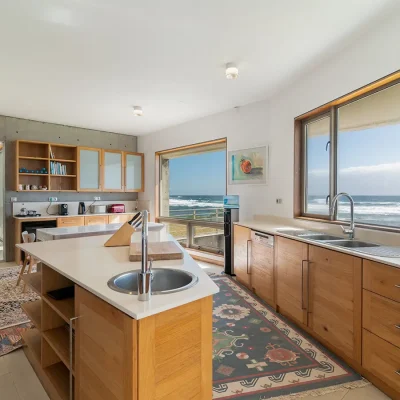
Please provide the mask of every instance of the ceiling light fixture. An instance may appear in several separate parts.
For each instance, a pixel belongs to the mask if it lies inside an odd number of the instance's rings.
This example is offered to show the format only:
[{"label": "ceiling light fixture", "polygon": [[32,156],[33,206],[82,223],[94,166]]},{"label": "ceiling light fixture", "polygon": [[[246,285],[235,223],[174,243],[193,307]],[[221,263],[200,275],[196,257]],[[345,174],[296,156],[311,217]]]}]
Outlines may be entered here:
[{"label": "ceiling light fixture", "polygon": [[226,78],[229,79],[236,79],[238,76],[238,69],[235,64],[231,63],[227,63],[229,64],[226,64]]},{"label": "ceiling light fixture", "polygon": [[134,106],[133,108],[133,112],[135,116],[141,116],[143,115],[143,111],[141,107],[139,106]]}]

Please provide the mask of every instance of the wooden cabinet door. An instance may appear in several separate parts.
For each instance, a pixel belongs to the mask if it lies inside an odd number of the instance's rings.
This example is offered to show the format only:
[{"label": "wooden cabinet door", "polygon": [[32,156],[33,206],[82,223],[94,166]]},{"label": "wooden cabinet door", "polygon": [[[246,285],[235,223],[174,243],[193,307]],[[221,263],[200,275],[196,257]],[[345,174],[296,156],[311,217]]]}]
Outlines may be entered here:
[{"label": "wooden cabinet door", "polygon": [[106,215],[102,216],[98,215],[100,216],[85,216],[84,218],[85,224],[86,226],[93,225],[101,225],[108,224],[108,216]]},{"label": "wooden cabinet door", "polygon": [[361,363],[361,301],[362,279],[362,259],[334,251],[314,246],[310,246],[309,251],[309,326],[314,332],[348,357]]},{"label": "wooden cabinet door", "polygon": [[265,243],[260,236],[256,236],[256,232],[251,231],[251,238],[252,239],[251,246],[250,268],[251,280],[251,287],[255,294],[272,306],[275,306],[274,285],[274,249]]},{"label": "wooden cabinet door", "polygon": [[137,331],[138,327],[136,321],[114,307],[100,299],[96,296],[76,285],[75,290],[75,315],[79,317],[76,321],[75,330],[75,400],[128,400],[137,400],[137,358],[138,344]]},{"label": "wooden cabinet door", "polygon": [[301,324],[307,324],[307,273],[308,267],[307,263],[308,257],[308,245],[299,241],[288,239],[281,237],[277,237],[275,244],[275,262],[277,278],[276,279],[276,301],[279,312],[295,320]]},{"label": "wooden cabinet door", "polygon": [[118,223],[123,223],[127,222],[133,218],[134,214],[116,214],[118,213],[111,215],[108,216],[108,222],[109,224]]},{"label": "wooden cabinet door", "polygon": [[144,192],[144,153],[124,152],[124,184],[125,192]]},{"label": "wooden cabinet door", "polygon": [[250,250],[251,240],[251,229],[243,227],[238,225],[234,225],[234,272],[238,281],[243,284],[249,288],[251,288],[250,261],[250,256],[251,248]]},{"label": "wooden cabinet door", "polygon": [[102,150],[102,173],[103,191],[112,192],[120,192],[124,191],[124,178],[123,180],[124,163],[123,152],[116,150]]},{"label": "wooden cabinet door", "polygon": [[78,178],[77,181],[77,191],[88,191],[93,192],[102,190],[101,177],[101,162],[102,158],[101,156],[102,152],[101,149],[84,147],[78,147],[78,151],[77,164],[78,162],[77,171]]},{"label": "wooden cabinet door", "polygon": [[58,218],[57,219],[57,227],[67,227],[80,226],[84,226],[84,217],[60,217]]}]

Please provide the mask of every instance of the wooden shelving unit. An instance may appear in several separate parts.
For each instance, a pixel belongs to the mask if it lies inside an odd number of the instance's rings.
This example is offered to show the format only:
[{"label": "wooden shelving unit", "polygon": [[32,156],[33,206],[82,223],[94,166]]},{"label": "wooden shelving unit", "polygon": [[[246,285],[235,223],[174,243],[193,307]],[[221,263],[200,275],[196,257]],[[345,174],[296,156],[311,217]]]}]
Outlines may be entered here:
[{"label": "wooden shelving unit", "polygon": [[[40,273],[27,274],[23,276],[25,283],[41,296],[41,300],[25,303],[22,307],[36,327],[23,333],[23,337],[25,344],[24,350],[35,371],[51,399],[66,400],[70,398],[69,387],[70,377],[70,339],[69,335],[70,325],[70,319],[74,317],[75,299],[71,298],[60,300],[53,299],[46,294],[50,291],[74,285],[72,281],[43,264]],[[74,376],[74,366],[71,372]],[[74,339],[72,351],[74,353]]]},{"label": "wooden shelving unit", "polygon": [[[56,144],[52,143],[25,141],[20,140],[16,142],[16,191],[35,191],[77,191],[77,146]],[[51,173],[51,162],[59,163],[65,166],[66,170],[65,175]],[[27,185],[36,187],[38,189],[26,188]],[[39,189],[40,186],[48,188],[46,189]],[[43,169],[45,169],[46,173],[42,173]]]}]

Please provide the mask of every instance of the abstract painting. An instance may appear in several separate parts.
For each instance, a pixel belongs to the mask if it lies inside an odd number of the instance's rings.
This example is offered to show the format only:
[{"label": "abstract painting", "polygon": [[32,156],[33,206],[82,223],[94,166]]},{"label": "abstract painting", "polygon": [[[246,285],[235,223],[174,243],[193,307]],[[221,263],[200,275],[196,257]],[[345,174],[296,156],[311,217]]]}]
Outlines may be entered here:
[{"label": "abstract painting", "polygon": [[229,151],[228,156],[229,184],[267,184],[268,148],[267,146],[260,147],[235,151]]}]

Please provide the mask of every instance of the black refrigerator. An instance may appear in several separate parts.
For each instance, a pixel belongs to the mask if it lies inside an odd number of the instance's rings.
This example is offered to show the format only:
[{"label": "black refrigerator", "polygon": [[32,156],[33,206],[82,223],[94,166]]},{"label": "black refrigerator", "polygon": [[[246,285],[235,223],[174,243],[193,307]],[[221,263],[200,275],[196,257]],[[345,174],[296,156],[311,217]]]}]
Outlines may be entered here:
[{"label": "black refrigerator", "polygon": [[234,234],[233,223],[239,221],[239,208],[224,208],[224,240],[225,244],[224,259],[224,272],[229,275],[234,276]]}]

